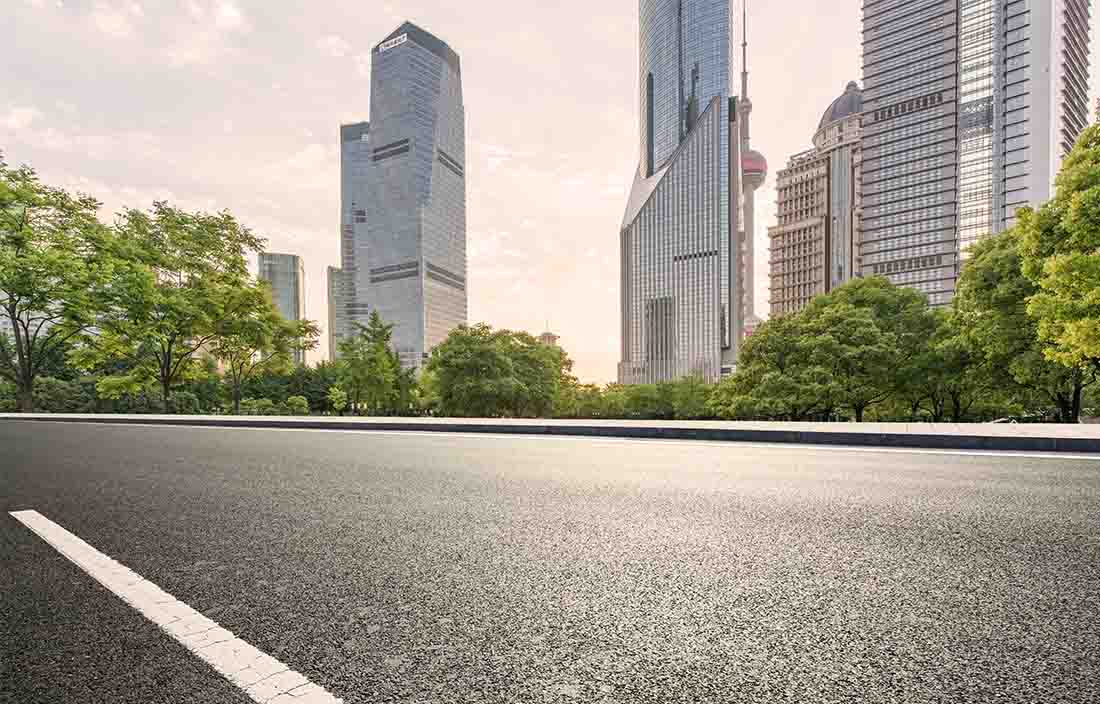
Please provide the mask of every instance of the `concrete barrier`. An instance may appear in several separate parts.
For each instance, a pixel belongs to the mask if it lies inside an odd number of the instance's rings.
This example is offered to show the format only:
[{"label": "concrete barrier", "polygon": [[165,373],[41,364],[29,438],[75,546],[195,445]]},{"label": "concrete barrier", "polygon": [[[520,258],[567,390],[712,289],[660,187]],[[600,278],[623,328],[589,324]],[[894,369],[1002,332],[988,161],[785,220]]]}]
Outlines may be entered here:
[{"label": "concrete barrier", "polygon": [[0,422],[65,422],[221,428],[259,428],[360,431],[463,433],[713,441],[929,449],[1100,453],[1100,426],[1090,425],[915,424],[881,424],[725,422],[579,421],[424,418],[420,419],[368,418],[137,415],[54,414],[0,414]]}]

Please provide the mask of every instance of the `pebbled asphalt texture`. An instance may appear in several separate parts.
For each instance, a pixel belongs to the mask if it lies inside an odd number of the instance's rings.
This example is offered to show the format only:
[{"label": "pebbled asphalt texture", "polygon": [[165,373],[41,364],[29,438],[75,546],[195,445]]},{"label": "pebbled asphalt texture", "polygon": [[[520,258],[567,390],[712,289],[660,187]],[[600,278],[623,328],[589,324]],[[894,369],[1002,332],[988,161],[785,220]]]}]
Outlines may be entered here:
[{"label": "pebbled asphalt texture", "polygon": [[6,421],[0,432],[0,702],[239,702],[245,696],[6,514],[33,508],[348,702],[1100,702],[1100,460],[589,439],[97,426]]}]

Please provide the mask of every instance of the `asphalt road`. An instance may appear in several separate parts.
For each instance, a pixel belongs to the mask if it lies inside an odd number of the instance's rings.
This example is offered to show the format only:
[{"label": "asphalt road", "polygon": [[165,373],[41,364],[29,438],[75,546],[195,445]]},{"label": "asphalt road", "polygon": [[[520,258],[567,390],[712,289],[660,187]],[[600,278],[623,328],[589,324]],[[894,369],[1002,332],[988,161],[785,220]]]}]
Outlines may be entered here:
[{"label": "asphalt road", "polygon": [[38,511],[344,700],[352,702],[1100,702],[1100,460],[643,441],[94,426],[6,422],[0,428],[0,702],[246,702],[248,697],[7,514],[24,508]]}]

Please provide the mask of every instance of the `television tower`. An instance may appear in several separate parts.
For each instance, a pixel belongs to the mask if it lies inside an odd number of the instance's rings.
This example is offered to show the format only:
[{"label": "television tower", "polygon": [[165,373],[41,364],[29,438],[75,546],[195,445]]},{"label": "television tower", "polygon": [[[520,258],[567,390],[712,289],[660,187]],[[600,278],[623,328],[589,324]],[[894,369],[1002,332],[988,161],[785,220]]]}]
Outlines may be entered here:
[{"label": "television tower", "polygon": [[742,308],[743,331],[746,336],[752,333],[761,322],[755,311],[755,191],[765,183],[767,176],[767,163],[764,156],[750,147],[750,115],[753,107],[748,95],[747,22],[747,0],[743,0],[741,92],[739,102],[741,137],[741,163],[743,190],[743,236],[740,255],[741,265],[741,275],[740,279]]}]

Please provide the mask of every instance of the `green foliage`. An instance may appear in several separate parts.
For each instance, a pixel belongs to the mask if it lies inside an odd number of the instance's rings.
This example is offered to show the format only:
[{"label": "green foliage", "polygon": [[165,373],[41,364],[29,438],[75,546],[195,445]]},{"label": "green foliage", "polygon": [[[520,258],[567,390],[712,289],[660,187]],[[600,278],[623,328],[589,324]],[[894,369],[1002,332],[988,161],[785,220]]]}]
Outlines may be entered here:
[{"label": "green foliage", "polygon": [[1067,157],[1057,178],[1054,198],[1036,211],[1029,209],[1017,211],[1020,254],[1023,274],[1037,287],[1028,300],[1028,310],[1038,323],[1038,333],[1049,345],[1044,348],[1044,355],[1071,368],[1096,367],[1100,362],[1100,126],[1094,124],[1084,131]]},{"label": "green foliage", "polygon": [[248,314],[256,300],[249,280],[245,254],[259,250],[263,242],[228,214],[188,213],[158,201],[149,212],[130,210],[122,214],[115,226],[117,256],[141,264],[112,278],[113,307],[103,312],[96,323],[99,339],[82,361],[88,365],[101,363],[106,359],[122,359],[128,363],[128,371],[113,383],[112,393],[124,386],[132,390],[152,382],[158,383],[167,408],[174,388],[195,369],[200,352],[208,349],[230,322]]},{"label": "green foliage", "polygon": [[333,385],[329,388],[326,396],[327,404],[333,411],[342,416],[348,405],[348,395],[341,387]]},{"label": "green foliage", "polygon": [[194,415],[199,414],[201,410],[199,400],[195,393],[188,391],[181,390],[175,392],[171,398],[169,408],[171,413],[179,415]]},{"label": "green foliage", "polygon": [[1068,367],[1055,348],[1055,342],[1040,336],[1040,322],[1029,313],[1029,302],[1040,289],[1024,275],[1020,248],[1021,232],[1028,227],[1021,223],[1017,227],[982,240],[971,247],[969,260],[963,270],[958,283],[954,307],[961,333],[992,377],[995,387],[1013,389],[1018,397],[1024,397],[1024,406],[1054,408],[1062,422],[1076,422],[1079,418],[1083,391],[1097,381],[1097,365],[1087,362]]},{"label": "green foliage", "polygon": [[91,335],[97,309],[105,304],[104,287],[120,270],[119,262],[111,253],[109,232],[96,219],[99,203],[89,196],[76,196],[41,183],[31,167],[11,168],[0,158],[0,314],[13,326],[12,336],[0,336],[0,377],[15,385],[22,409],[33,410],[35,378],[53,373],[70,346],[81,335]]},{"label": "green foliage", "polygon": [[567,385],[575,382],[571,375],[572,362],[560,348],[543,344],[527,333],[504,330],[495,331],[486,324],[458,327],[434,350],[427,366],[433,386],[432,392],[438,394],[438,411],[444,415],[474,417],[542,417],[550,414],[557,403],[561,406]]},{"label": "green foliage", "polygon": [[310,413],[310,408],[308,400],[302,396],[290,396],[285,403],[285,407],[288,415],[299,416],[308,416]]},{"label": "green foliage", "polygon": [[383,322],[377,311],[373,310],[366,326],[358,325],[356,334],[342,341],[339,345],[340,361],[343,367],[342,386],[348,393],[351,407],[358,415],[393,415],[397,409],[399,393],[398,384],[400,365],[397,357],[391,349],[393,325]]},{"label": "green foliage", "polygon": [[260,398],[258,399],[246,398],[240,401],[240,413],[244,415],[253,416],[272,416],[281,415],[279,404],[277,404],[269,398]]},{"label": "green foliage", "polygon": [[244,284],[229,291],[230,295],[238,299],[229,306],[239,312],[222,318],[216,325],[210,343],[210,353],[223,363],[226,379],[230,386],[234,412],[238,414],[243,385],[256,374],[263,372],[275,374],[288,373],[293,369],[295,353],[315,348],[319,334],[319,327],[311,321],[286,321],[272,302],[270,288],[263,284]]}]

